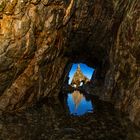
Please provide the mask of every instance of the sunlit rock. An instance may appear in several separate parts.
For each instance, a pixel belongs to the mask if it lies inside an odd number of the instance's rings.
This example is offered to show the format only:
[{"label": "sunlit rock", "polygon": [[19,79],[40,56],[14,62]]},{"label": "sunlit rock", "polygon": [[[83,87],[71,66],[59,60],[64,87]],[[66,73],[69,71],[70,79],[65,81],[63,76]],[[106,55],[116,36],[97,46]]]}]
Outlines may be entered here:
[{"label": "sunlit rock", "polygon": [[34,104],[42,98],[50,96],[58,96],[67,77],[72,63],[78,63],[82,62],[94,68],[95,68],[94,82],[97,89],[96,91],[100,91],[99,95],[102,99],[106,99],[114,104],[119,109],[129,114],[131,120],[135,122],[138,126],[140,123],[140,119],[139,115],[140,109],[139,91],[140,83],[140,51],[139,47],[140,37],[140,21],[139,10],[140,4],[138,0],[129,1],[127,0],[120,0],[116,1],[112,0],[97,0],[93,1],[85,0],[81,0],[77,1],[73,0],[68,1],[60,0],[23,0],[1,0],[0,3],[0,110],[8,112],[21,111]]},{"label": "sunlit rock", "polygon": [[72,86],[76,88],[80,87],[81,85],[85,83],[86,84],[89,80],[82,72],[79,64],[76,71],[77,72],[75,72],[72,80],[71,85]]}]

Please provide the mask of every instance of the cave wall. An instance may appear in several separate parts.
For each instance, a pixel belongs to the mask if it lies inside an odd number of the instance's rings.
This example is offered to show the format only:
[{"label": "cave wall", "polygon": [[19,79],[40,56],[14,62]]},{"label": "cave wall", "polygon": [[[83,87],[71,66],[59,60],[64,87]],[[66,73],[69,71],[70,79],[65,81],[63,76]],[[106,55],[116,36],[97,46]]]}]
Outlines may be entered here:
[{"label": "cave wall", "polygon": [[63,57],[63,50],[65,42],[64,30],[62,26],[63,24],[63,18],[65,14],[65,10],[67,6],[63,1],[30,0],[32,1],[24,0],[25,1],[18,0],[8,1],[2,0],[0,3],[0,45],[0,96],[0,110],[5,111],[18,111],[23,109],[32,104],[41,98],[50,95],[50,90],[53,94],[53,96],[56,96],[60,90],[61,84],[63,81],[65,76],[68,63],[68,58]]},{"label": "cave wall", "polygon": [[116,107],[123,111],[128,113],[130,117],[130,119],[140,126],[140,43],[140,5],[136,2],[134,2],[132,7],[131,8],[127,10],[127,13],[122,22],[120,25],[115,43],[115,45],[111,48],[109,57],[110,61],[110,67],[105,77],[105,86],[106,90],[105,97],[109,98],[110,101],[114,103]]},{"label": "cave wall", "polygon": [[127,0],[83,0],[32,0],[14,0],[10,1],[2,0],[0,2],[0,110],[5,111],[19,111],[33,104],[42,98],[49,96],[57,96],[70,69],[71,63],[76,62],[83,62],[96,69],[95,80],[102,82],[100,89],[104,89],[101,93],[102,98],[107,98],[123,111],[129,112],[130,118],[138,124],[139,120],[140,105],[139,96],[140,78],[139,73],[140,57],[139,45],[140,25],[139,10],[140,5],[138,0],[129,1]]}]

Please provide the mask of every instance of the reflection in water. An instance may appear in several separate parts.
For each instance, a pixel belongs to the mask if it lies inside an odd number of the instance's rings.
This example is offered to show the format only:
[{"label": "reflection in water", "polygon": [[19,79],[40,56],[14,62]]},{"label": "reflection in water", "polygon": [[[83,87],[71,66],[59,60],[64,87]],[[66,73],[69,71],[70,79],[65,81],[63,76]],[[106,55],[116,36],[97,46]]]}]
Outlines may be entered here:
[{"label": "reflection in water", "polygon": [[69,93],[67,98],[67,102],[69,109],[70,113],[74,115],[82,115],[88,112],[92,112],[93,108],[93,106],[91,100],[88,101],[84,95],[78,91],[74,91],[73,93]]},{"label": "reflection in water", "polygon": [[[88,103],[91,105],[90,100],[92,103],[94,99],[94,113],[89,113],[76,117],[73,115],[69,115],[66,102],[67,100],[67,95],[61,100],[54,98],[50,98],[43,101],[37,106],[21,114],[15,115],[6,115],[0,116],[0,140],[94,140],[140,140],[140,130],[134,127],[134,125],[119,112],[114,109],[111,104],[98,100],[98,98],[92,98],[88,97],[88,102],[86,102],[86,107]],[[82,109],[84,103],[85,105],[84,97],[80,95],[79,99],[74,99],[78,110],[82,103]],[[70,95],[72,101],[73,99],[72,94],[68,94]]]}]

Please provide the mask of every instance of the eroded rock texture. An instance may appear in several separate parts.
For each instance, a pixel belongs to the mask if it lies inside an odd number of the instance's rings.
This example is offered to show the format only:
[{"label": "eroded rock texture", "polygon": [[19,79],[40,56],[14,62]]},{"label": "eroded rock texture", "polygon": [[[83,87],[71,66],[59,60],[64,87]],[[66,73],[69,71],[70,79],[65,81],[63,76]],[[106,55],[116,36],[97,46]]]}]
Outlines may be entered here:
[{"label": "eroded rock texture", "polygon": [[9,1],[5,0],[1,0],[0,3],[0,110],[5,111],[19,111],[29,106],[44,97],[51,96],[57,96],[65,80],[70,69],[71,63],[76,62],[83,62],[96,69],[95,78],[96,82],[100,81],[104,92],[102,92],[101,96],[107,98],[122,110],[128,112],[131,119],[138,125],[140,121],[140,74],[139,70],[140,60],[139,56],[140,56],[139,44],[140,40],[140,5],[139,0],[133,0],[131,1],[125,0],[74,0],[13,0]]},{"label": "eroded rock texture", "polygon": [[110,94],[111,100],[115,103],[116,107],[117,107],[126,112],[130,115],[131,120],[135,121],[139,126],[140,124],[140,43],[140,7],[137,3],[133,3],[133,5],[129,10],[128,8],[127,13],[119,27],[117,34],[117,38],[116,39],[115,44],[110,51],[109,60],[110,58],[110,66],[109,70],[106,75],[106,78],[105,83],[107,87],[107,94]]},{"label": "eroded rock texture", "polygon": [[0,25],[1,25],[0,34],[1,34],[0,39],[1,44],[0,51],[0,90],[1,94],[0,103],[0,108],[3,110],[11,110],[22,109],[27,106],[35,100],[40,99],[40,98],[50,94],[50,91],[54,90],[53,92],[58,89],[60,85],[57,83],[63,81],[62,76],[65,77],[65,70],[67,66],[68,59],[62,56],[65,42],[65,38],[63,30],[58,28],[63,25],[63,19],[65,12],[64,5],[65,5],[63,1],[53,2],[50,3],[44,0],[40,1],[28,1],[14,0],[9,2],[3,1],[1,3],[1,7],[4,6],[1,10],[1,14]]}]

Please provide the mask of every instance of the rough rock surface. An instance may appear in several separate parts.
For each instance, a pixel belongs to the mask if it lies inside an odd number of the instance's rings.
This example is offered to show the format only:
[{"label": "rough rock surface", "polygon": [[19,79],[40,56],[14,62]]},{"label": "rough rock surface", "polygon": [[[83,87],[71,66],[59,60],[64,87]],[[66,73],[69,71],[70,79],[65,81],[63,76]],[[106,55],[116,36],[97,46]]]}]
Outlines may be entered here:
[{"label": "rough rock surface", "polygon": [[95,78],[97,82],[100,81],[104,92],[102,92],[102,98],[107,98],[122,110],[128,112],[131,120],[133,120],[138,126],[140,122],[140,42],[140,5],[139,0],[130,1],[126,0],[76,0],[13,0],[9,1],[5,0],[1,0],[0,3],[0,110],[5,111],[19,111],[31,105],[42,98],[48,96],[57,96],[65,80],[70,69],[71,63],[76,62],[83,62],[96,69]]},{"label": "rough rock surface", "polygon": [[127,112],[129,115],[131,120],[135,121],[136,124],[140,126],[140,4],[136,3],[133,1],[134,2],[132,7],[131,8],[127,10],[126,16],[124,17],[122,22],[119,27],[117,34],[117,37],[114,46],[111,48],[109,57],[110,63],[109,69],[107,73],[106,72],[105,83],[106,88],[107,86],[106,95],[110,95],[110,99],[114,104],[115,102],[115,106],[123,111]]},{"label": "rough rock surface", "polygon": [[63,31],[59,29],[63,22],[63,18],[65,10],[63,1],[52,2],[50,3],[44,0],[40,1],[28,1],[14,0],[9,2],[1,1],[0,7],[4,6],[1,10],[1,13],[0,26],[1,24],[0,33],[0,88],[1,97],[0,98],[0,109],[8,111],[16,110],[20,110],[33,103],[34,100],[38,100],[42,97],[49,96],[51,90],[55,90],[53,92],[57,94],[57,90],[61,86],[57,83],[63,81],[62,76],[65,77],[65,70],[67,69],[67,65],[68,59],[62,56],[63,47],[63,43],[65,43],[65,37],[62,43]]}]

